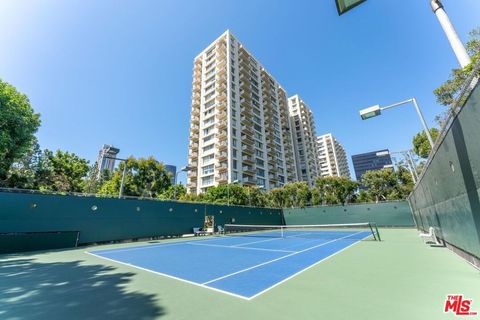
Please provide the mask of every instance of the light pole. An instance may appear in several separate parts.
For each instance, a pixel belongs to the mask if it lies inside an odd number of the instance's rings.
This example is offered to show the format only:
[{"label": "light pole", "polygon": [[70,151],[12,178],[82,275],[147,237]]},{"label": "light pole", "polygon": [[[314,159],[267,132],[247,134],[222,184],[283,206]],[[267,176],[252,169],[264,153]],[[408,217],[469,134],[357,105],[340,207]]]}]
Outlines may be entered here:
[{"label": "light pole", "polygon": [[176,189],[178,174],[181,172],[187,172],[191,170],[193,168],[191,167],[187,165],[187,166],[182,167],[181,170],[176,172],[175,175],[175,179],[174,192],[173,197],[174,195],[174,200],[176,200],[177,192],[177,187]]},{"label": "light pole", "polygon": [[440,0],[431,0],[431,7],[433,11],[437,17],[446,35],[455,54],[458,61],[462,68],[466,67],[467,65],[471,63],[471,60],[453,25],[450,20],[444,9],[443,5]]},{"label": "light pole", "polygon": [[128,159],[123,159],[114,157],[106,156],[105,157],[105,158],[122,161],[124,162],[124,166],[122,176],[121,184],[119,194],[119,198],[121,198],[123,194],[125,179],[126,174],[127,164]]},{"label": "light pole", "polygon": [[[229,193],[230,188],[230,184],[227,183],[227,206],[230,206],[230,191]],[[231,183],[234,184],[235,184],[239,182],[239,180],[235,180]]]},{"label": "light pole", "polygon": [[384,107],[377,105],[367,108],[360,110],[360,115],[363,121],[364,120],[381,115],[382,111],[412,102],[419,116],[421,122],[430,144],[433,150],[434,143],[429,130],[422,113],[419,107],[415,98],[413,98]]}]

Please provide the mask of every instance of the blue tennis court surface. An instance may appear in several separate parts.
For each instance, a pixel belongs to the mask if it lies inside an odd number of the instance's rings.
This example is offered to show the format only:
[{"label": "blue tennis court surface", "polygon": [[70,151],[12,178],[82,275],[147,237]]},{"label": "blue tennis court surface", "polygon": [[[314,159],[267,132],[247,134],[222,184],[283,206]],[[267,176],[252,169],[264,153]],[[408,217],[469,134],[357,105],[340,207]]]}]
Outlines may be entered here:
[{"label": "blue tennis court surface", "polygon": [[358,242],[373,235],[369,231],[320,231],[321,235],[315,232],[286,231],[281,238],[273,232],[259,236],[231,236],[211,237],[200,240],[192,240],[161,244],[153,244],[134,247],[92,251],[90,253],[94,255],[165,276],[249,300],[263,293],[321,261]]}]

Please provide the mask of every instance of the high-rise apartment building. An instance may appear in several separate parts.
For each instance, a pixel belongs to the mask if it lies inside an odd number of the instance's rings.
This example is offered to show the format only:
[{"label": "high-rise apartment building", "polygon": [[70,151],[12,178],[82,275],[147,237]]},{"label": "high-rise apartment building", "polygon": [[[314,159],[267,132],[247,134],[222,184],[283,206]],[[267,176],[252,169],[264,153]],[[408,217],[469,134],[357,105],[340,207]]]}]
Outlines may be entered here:
[{"label": "high-rise apartment building", "polygon": [[194,59],[189,155],[189,165],[192,169],[188,173],[187,190],[192,193],[205,192],[209,187],[227,183],[237,183],[253,186],[261,186],[267,190],[296,180],[295,160],[292,142],[292,131],[290,127],[287,93],[280,85],[257,60],[230,32],[226,31]]},{"label": "high-rise apartment building", "polygon": [[104,144],[100,150],[98,155],[96,165],[97,163],[97,172],[98,178],[104,170],[113,171],[114,169],[115,163],[115,159],[117,155],[120,151],[120,149],[116,148],[111,145],[108,145]]},{"label": "high-rise apartment building", "polygon": [[318,152],[317,139],[315,125],[312,111],[298,95],[289,98],[289,107],[292,131],[293,131],[293,144],[294,146],[298,180],[307,182],[311,186],[313,186],[316,178],[320,175],[318,160]]},{"label": "high-rise apartment building", "polygon": [[388,149],[384,149],[382,150],[374,151],[366,153],[354,155],[352,156],[352,160],[354,168],[357,181],[361,182],[361,178],[366,171],[376,170],[380,170],[386,168],[393,168],[391,157]]},{"label": "high-rise apartment building", "polygon": [[350,179],[350,172],[347,159],[346,153],[343,147],[331,133],[327,133],[329,134],[322,135],[317,138],[318,151],[320,174],[322,177],[331,176],[345,177]]}]

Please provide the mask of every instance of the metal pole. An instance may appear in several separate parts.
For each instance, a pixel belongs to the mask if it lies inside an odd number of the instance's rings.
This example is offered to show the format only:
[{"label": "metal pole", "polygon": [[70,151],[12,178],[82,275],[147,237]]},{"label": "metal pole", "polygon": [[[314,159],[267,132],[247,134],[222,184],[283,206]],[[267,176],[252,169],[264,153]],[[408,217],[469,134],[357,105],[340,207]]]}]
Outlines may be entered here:
[{"label": "metal pole", "polygon": [[437,17],[447,37],[459,63],[461,66],[463,68],[470,64],[471,60],[453,25],[450,20],[444,9],[443,5],[440,0],[431,0],[431,6],[433,11]]},{"label": "metal pole", "polygon": [[414,172],[413,167],[408,156],[407,152],[403,153],[403,154],[407,163],[408,169],[412,177],[414,184],[416,184],[417,178],[416,180],[416,176]]},{"label": "metal pole", "polygon": [[419,116],[423,126],[426,134],[431,146],[431,147],[433,151],[434,143],[434,142],[432,138],[428,127],[426,123],[422,113],[417,103],[416,98],[412,98],[412,100],[411,100],[413,103]]},{"label": "metal pole", "polygon": [[119,198],[121,198],[123,194],[125,180],[127,164],[127,161],[124,160],[124,167],[123,171],[121,184],[119,194]]},{"label": "metal pole", "polygon": [[174,200],[176,200],[176,188],[178,175],[180,171],[177,171],[175,175],[174,186],[173,184],[174,192]]},{"label": "metal pole", "polygon": [[415,163],[415,160],[413,159],[412,152],[411,150],[408,150],[407,153],[408,156],[412,165],[415,175],[417,179],[417,182],[419,177],[418,175],[417,168],[417,167]]}]

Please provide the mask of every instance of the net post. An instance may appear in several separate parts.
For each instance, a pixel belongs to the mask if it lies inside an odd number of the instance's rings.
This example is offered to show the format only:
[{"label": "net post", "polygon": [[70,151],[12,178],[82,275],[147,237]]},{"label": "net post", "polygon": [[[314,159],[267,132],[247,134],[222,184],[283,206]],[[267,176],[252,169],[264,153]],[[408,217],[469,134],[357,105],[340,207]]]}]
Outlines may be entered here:
[{"label": "net post", "polygon": [[380,235],[379,231],[378,230],[377,224],[375,222],[374,224],[376,233],[378,240],[378,241],[382,241]]}]

